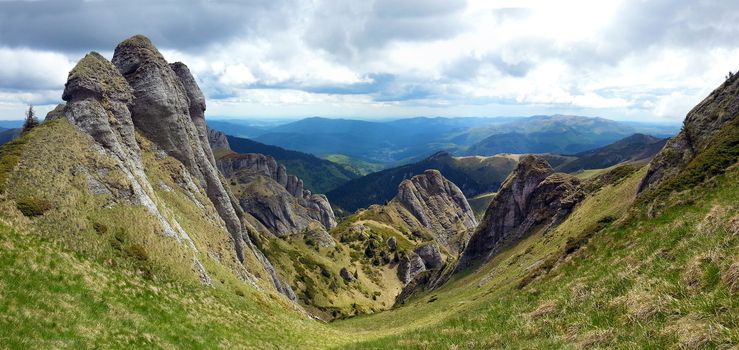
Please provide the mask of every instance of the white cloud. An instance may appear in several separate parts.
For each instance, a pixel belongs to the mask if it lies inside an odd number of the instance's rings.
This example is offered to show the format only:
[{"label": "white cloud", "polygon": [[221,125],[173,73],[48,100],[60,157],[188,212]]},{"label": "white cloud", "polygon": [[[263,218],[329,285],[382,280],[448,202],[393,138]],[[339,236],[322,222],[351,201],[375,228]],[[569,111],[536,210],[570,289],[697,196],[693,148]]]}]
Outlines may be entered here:
[{"label": "white cloud", "polygon": [[[212,37],[200,33],[191,45],[166,33],[177,33],[177,24],[167,20],[161,32],[148,33],[162,46],[166,59],[188,64],[209,99],[209,115],[368,115],[484,115],[540,113],[564,113],[597,114],[615,118],[681,120],[691,107],[718,85],[729,70],[739,69],[739,51],[734,43],[739,31],[739,2],[686,2],[679,0],[614,0],[610,1],[484,0],[453,1],[437,0],[340,2],[324,0],[290,0],[273,4],[257,2],[241,9],[236,3],[207,10],[200,6],[180,5],[176,10],[192,19],[198,10],[205,16],[251,10],[249,24],[220,28]],[[73,62],[64,54],[44,49],[20,48],[16,39],[11,49],[0,37],[0,86],[0,103],[19,105],[49,98],[38,91],[59,91]],[[128,29],[98,22],[104,37],[129,36]],[[158,14],[170,11],[166,4],[148,7],[142,2],[137,12]],[[53,22],[57,26],[74,20],[74,12],[65,12]],[[88,15],[105,10],[94,6],[82,12]],[[103,39],[83,36],[84,42],[97,43]],[[24,45],[32,48],[35,42],[29,37]],[[145,29],[157,28],[157,24],[148,22]],[[44,39],[44,48],[54,44]],[[204,23],[216,23],[209,16]]]},{"label": "white cloud", "polygon": [[25,90],[56,88],[63,85],[66,80],[68,72],[75,65],[68,57],[63,54],[53,52],[34,50],[26,48],[14,48],[0,47],[0,89]]}]

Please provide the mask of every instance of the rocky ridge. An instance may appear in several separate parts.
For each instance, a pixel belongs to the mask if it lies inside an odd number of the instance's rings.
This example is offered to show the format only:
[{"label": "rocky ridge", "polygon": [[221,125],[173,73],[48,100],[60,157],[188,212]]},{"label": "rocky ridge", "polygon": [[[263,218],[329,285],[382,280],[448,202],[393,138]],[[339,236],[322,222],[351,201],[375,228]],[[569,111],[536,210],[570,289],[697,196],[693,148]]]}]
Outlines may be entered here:
[{"label": "rocky ridge", "polygon": [[209,138],[213,143],[212,148],[228,152],[217,160],[218,169],[230,182],[238,197],[238,201],[241,208],[259,221],[259,225],[263,226],[269,232],[277,236],[284,236],[309,230],[322,230],[324,237],[329,237],[327,232],[335,227],[337,223],[332,209],[326,197],[321,194],[314,194],[304,188],[302,180],[295,176],[287,174],[286,168],[282,165],[278,164],[274,158],[257,153],[241,154],[229,152],[227,140],[221,132],[210,131]]},{"label": "rocky ridge", "polygon": [[537,230],[547,230],[554,227],[564,220],[585,195],[580,182],[577,178],[563,173],[556,173],[544,159],[530,155],[522,158],[514,171],[504,183],[486,211],[485,215],[468,242],[456,268],[457,271],[485,261],[495,254],[504,243],[521,239]]},{"label": "rocky ridge", "polygon": [[464,241],[458,239],[459,233],[473,228],[478,225],[474,213],[461,190],[453,183],[442,176],[438,170],[426,170],[423,174],[415,176],[411,179],[405,180],[399,185],[397,195],[393,200],[409,211],[420,225],[436,235],[438,241],[453,253],[460,253],[464,245]]},{"label": "rocky ridge", "polygon": [[[734,122],[734,132],[736,132],[736,125],[739,114],[739,74],[734,74],[689,112],[684,120],[682,129],[676,136],[670,139],[664,147],[652,160],[646,175],[638,188],[640,193],[656,187],[674,177],[690,163],[700,153],[707,149],[716,135],[722,132],[730,132],[729,127]],[[733,152],[736,152],[736,145],[734,145]]]},{"label": "rocky ridge", "polygon": [[[143,134],[163,157],[170,156],[181,162],[184,167],[178,179],[181,187],[192,194],[191,199],[197,202],[197,193],[203,192],[217,213],[217,217],[231,237],[234,255],[239,261],[256,260],[262,266],[256,271],[244,271],[238,272],[254,282],[259,270],[268,272],[276,289],[294,299],[291,288],[281,281],[269,262],[252,243],[248,233],[249,225],[243,221],[243,213],[223,182],[215,166],[215,161],[208,142],[204,121],[205,99],[186,66],[182,63],[168,64],[150,41],[144,36],[134,36],[122,42],[116,47],[112,62],[94,52],[85,56],[70,73],[63,96],[66,103],[62,113],[52,113],[48,119],[64,117],[91,136],[103,150],[116,159],[119,167],[131,184],[130,191],[121,191],[132,203],[143,205],[159,221],[165,234],[177,239],[194,251],[198,250],[189,234],[164,206],[157,204],[152,186],[144,170],[137,133]],[[209,277],[195,253],[194,264],[200,271],[203,281],[208,283]]]}]

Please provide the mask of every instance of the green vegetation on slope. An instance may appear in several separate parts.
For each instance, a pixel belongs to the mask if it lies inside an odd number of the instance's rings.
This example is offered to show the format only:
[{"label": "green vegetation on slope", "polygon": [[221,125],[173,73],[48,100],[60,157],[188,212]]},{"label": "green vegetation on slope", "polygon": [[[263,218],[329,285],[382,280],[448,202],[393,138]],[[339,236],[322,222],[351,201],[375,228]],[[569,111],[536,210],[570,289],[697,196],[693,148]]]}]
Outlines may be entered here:
[{"label": "green vegetation on slope", "polygon": [[0,265],[2,269],[0,276],[0,345],[9,349],[90,348],[122,349],[141,348],[292,348],[298,344],[304,348],[326,348],[350,341],[348,336],[329,328],[294,311],[285,310],[287,306],[275,297],[245,286],[235,290],[169,281],[154,281],[122,267],[90,260],[32,232],[10,229],[6,220],[0,226]]},{"label": "green vegetation on slope", "polygon": [[[357,344],[356,348],[486,348],[510,346],[529,348],[581,346],[669,348],[679,346],[693,348],[737,345],[739,341],[739,300],[736,296],[739,265],[739,220],[737,204],[739,200],[739,171],[735,166],[730,172],[706,185],[673,198],[672,206],[655,219],[623,219],[608,223],[624,214],[629,207],[643,171],[637,172],[617,187],[607,186],[585,201],[567,221],[545,237],[530,237],[500,255],[479,271],[456,279],[440,289],[418,299],[402,308],[374,316],[358,318],[335,324],[338,328],[351,332],[365,332],[367,337],[381,337]],[[529,283],[521,288],[521,280],[528,277]],[[589,229],[604,225],[604,229],[593,231]]]},{"label": "green vegetation on slope", "polygon": [[[75,189],[80,185],[66,168],[45,170],[32,164],[106,163],[85,149],[68,124],[45,125],[0,153],[20,156],[5,178],[12,177],[14,186],[0,201],[0,342],[11,348],[123,348],[156,346],[178,348],[198,347],[257,348],[494,348],[498,347],[545,348],[594,347],[619,348],[730,348],[739,344],[739,173],[736,163],[736,132],[722,132],[707,150],[694,159],[680,175],[647,194],[634,206],[636,190],[646,170],[618,166],[592,179],[591,193],[561,225],[543,236],[537,233],[507,248],[480,269],[453,277],[448,284],[407,301],[403,307],[372,315],[361,316],[324,325],[289,310],[280,297],[255,291],[215,265],[207,268],[215,274],[215,288],[201,286],[188,270],[179,275],[171,262],[147,263],[154,255],[142,253],[134,244],[159,244],[155,236],[143,235],[146,240],[116,235],[117,222],[137,223],[139,215],[132,206],[114,212],[92,211],[90,217],[79,214],[89,209],[87,201],[102,200]],[[31,219],[21,214],[14,199],[48,200],[52,208]],[[168,169],[179,164],[164,162],[154,167],[154,154],[146,154],[150,176],[174,188]],[[179,218],[193,215],[191,225],[204,225],[192,232],[208,232],[207,220],[199,220],[184,198],[182,203],[168,198]],[[71,152],[69,158],[41,163],[61,143]],[[660,210],[654,211],[646,205],[659,199]],[[54,189],[60,180],[74,184]],[[29,151],[41,148],[38,160]],[[306,243],[301,247],[307,252],[314,248]],[[114,184],[117,174],[106,174]],[[15,176],[30,176],[26,183]],[[193,237],[200,243],[206,237]],[[371,215],[362,219],[375,221]]]},{"label": "green vegetation on slope", "polygon": [[478,221],[481,220],[490,203],[491,203],[496,194],[495,191],[491,193],[485,193],[472,198],[468,200],[469,203]]},{"label": "green vegetation on slope", "polygon": [[358,175],[363,176],[382,170],[385,167],[381,164],[368,162],[357,159],[341,154],[331,154],[324,157],[325,159],[340,165],[349,171]]}]

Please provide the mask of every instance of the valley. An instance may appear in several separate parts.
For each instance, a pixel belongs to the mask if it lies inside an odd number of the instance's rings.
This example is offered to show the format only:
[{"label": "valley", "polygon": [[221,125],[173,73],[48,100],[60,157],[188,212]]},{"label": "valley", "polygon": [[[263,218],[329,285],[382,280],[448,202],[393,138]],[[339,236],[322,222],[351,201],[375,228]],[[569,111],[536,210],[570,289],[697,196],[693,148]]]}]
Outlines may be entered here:
[{"label": "valley", "polygon": [[38,125],[17,132],[0,147],[0,346],[11,348],[333,348],[341,349],[640,348],[732,348],[739,344],[739,77],[732,74],[686,116],[682,127],[621,122],[603,118],[566,115],[493,118],[414,118],[374,121],[312,117],[277,125],[248,125],[235,120],[206,120],[207,102],[199,81],[184,62],[170,62],[148,37],[137,34],[117,44],[110,60],[93,50],[77,62],[67,76],[61,103]]}]

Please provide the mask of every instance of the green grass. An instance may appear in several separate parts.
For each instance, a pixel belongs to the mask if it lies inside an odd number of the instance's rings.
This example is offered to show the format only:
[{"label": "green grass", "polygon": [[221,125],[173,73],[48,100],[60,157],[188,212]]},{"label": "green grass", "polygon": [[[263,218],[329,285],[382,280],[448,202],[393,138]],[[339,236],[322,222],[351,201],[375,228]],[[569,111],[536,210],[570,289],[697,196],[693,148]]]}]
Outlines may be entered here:
[{"label": "green grass", "polygon": [[0,276],[0,344],[8,349],[86,348],[290,348],[298,344],[306,348],[323,348],[348,342],[347,336],[284,307],[269,296],[250,288],[243,288],[240,293],[220,288],[208,288],[200,285],[152,281],[126,269],[86,259],[32,233],[10,229],[6,223],[0,223],[0,263],[3,272]]},{"label": "green grass", "polygon": [[382,170],[385,167],[381,164],[368,162],[357,159],[341,154],[331,154],[322,158],[338,164],[343,167],[347,170],[356,174],[360,176],[364,176],[368,174]]},{"label": "green grass", "polygon": [[484,215],[485,212],[490,203],[493,199],[497,193],[488,193],[482,194],[468,200],[469,204],[473,211],[478,221],[480,221]]}]

